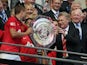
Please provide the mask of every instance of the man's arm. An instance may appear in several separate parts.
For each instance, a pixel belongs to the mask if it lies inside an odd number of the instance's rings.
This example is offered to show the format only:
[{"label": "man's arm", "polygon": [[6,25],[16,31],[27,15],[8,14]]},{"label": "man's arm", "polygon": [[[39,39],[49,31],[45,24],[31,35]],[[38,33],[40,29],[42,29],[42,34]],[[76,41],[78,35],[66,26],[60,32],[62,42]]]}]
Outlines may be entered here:
[{"label": "man's arm", "polygon": [[10,31],[12,37],[14,38],[18,37],[22,37],[26,35],[28,35],[33,32],[32,28],[31,27],[29,28],[24,32],[17,32],[15,29],[11,28]]}]

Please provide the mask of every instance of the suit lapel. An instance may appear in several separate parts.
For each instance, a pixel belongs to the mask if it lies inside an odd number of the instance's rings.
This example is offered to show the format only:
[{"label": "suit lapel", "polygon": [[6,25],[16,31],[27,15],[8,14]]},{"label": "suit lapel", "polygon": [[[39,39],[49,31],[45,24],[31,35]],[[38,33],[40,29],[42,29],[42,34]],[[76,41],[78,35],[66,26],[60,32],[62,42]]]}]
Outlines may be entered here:
[{"label": "suit lapel", "polygon": [[55,16],[53,15],[55,15],[51,9],[49,12],[49,14],[52,19],[52,20],[56,20]]}]

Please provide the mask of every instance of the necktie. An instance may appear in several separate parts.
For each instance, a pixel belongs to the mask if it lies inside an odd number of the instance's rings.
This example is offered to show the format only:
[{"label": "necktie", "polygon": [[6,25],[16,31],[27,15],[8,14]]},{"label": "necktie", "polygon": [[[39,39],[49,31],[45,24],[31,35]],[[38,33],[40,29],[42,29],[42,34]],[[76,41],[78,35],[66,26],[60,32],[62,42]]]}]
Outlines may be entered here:
[{"label": "necktie", "polygon": [[76,23],[76,28],[79,30],[79,34],[81,40],[82,38],[82,32],[80,24]]},{"label": "necktie", "polygon": [[55,18],[58,19],[58,12],[55,13]]},{"label": "necktie", "polygon": [[[63,51],[67,51],[66,42],[66,40],[62,34],[62,39]],[[68,57],[68,53],[67,52],[63,52],[63,58],[64,58]]]}]

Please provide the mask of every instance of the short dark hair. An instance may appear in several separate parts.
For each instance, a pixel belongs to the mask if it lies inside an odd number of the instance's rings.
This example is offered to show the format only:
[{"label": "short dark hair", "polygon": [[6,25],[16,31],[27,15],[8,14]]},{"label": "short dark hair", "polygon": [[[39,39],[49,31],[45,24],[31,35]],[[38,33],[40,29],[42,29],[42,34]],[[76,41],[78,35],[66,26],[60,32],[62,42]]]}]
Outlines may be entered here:
[{"label": "short dark hair", "polygon": [[19,4],[15,6],[15,14],[19,14],[21,11],[25,11],[25,9],[24,5],[20,4]]}]

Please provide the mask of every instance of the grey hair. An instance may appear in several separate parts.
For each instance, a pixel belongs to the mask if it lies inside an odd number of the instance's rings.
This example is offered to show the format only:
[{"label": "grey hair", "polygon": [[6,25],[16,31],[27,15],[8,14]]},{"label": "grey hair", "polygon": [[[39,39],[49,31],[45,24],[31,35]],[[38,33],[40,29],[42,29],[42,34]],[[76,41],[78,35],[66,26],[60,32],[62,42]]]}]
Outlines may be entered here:
[{"label": "grey hair", "polygon": [[64,16],[68,19],[67,20],[71,21],[70,16],[71,15],[66,12],[60,12],[60,15],[59,13],[58,17],[63,16]]}]

